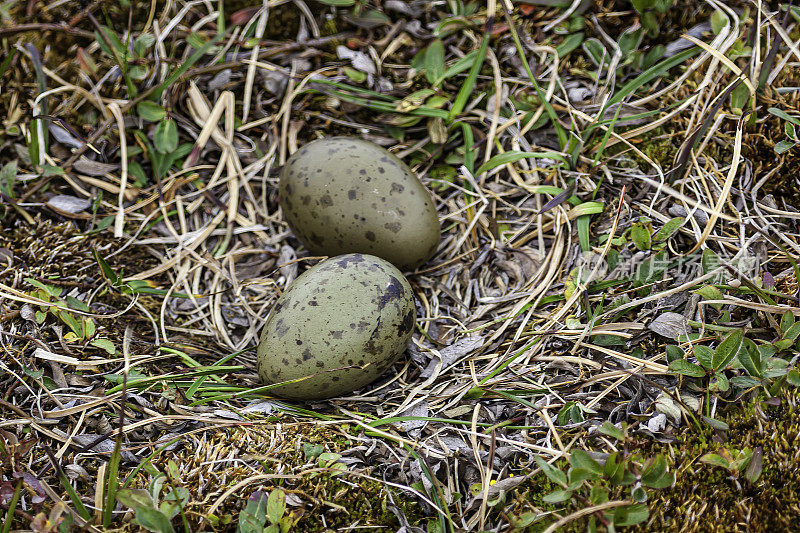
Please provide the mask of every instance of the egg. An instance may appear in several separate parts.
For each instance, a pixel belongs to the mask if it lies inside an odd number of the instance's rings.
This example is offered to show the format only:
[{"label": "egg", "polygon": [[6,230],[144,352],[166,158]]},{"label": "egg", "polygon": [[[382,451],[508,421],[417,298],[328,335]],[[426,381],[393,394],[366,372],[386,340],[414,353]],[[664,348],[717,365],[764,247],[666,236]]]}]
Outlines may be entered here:
[{"label": "egg", "polygon": [[333,137],[312,141],[294,153],[281,170],[279,182],[279,199],[284,218],[297,238],[314,254],[331,256],[354,252],[374,255],[387,260],[402,270],[412,270],[426,261],[435,253],[440,241],[440,226],[432,196],[411,169],[397,157],[378,145],[357,138]]},{"label": "egg", "polygon": [[399,270],[390,263],[375,256],[360,254],[346,254],[324,260],[300,275],[277,300],[261,334],[257,355],[258,372],[265,385],[294,381],[269,390],[275,395],[294,400],[312,400],[344,395],[367,385],[387,370],[406,349],[415,325],[416,313],[412,288]]}]

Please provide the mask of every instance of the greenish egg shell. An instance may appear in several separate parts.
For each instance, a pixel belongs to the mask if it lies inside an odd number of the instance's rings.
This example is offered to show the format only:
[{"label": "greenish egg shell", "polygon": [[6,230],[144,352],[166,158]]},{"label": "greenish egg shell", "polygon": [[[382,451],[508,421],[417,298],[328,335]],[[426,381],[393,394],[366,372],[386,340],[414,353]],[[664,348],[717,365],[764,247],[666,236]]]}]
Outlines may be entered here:
[{"label": "greenish egg shell", "polygon": [[262,331],[257,354],[259,376],[268,385],[298,380],[269,390],[276,395],[295,400],[312,400],[344,395],[367,385],[388,369],[406,349],[415,325],[416,313],[412,288],[398,269],[386,261],[370,255],[346,254],[322,261],[299,276],[278,299]]},{"label": "greenish egg shell", "polygon": [[374,255],[387,260],[402,270],[411,270],[425,262],[435,253],[440,241],[440,227],[432,196],[411,169],[393,154],[378,145],[356,138],[334,137],[312,141],[294,153],[282,169],[279,182],[279,198],[284,218],[298,239],[314,254],[331,256],[354,252]]}]

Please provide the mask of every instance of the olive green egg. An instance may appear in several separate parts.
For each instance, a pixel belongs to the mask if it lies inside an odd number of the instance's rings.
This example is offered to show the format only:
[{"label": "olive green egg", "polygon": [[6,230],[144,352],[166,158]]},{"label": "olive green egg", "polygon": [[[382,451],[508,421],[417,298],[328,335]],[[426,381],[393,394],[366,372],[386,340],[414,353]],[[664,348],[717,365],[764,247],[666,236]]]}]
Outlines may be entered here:
[{"label": "olive green egg", "polygon": [[314,254],[331,256],[348,253],[366,253],[386,259],[402,270],[411,270],[425,262],[435,253],[440,241],[440,226],[434,203],[430,193],[406,164],[384,148],[364,140],[345,137],[331,137],[308,143],[292,155],[281,171],[279,183],[279,199],[284,218],[297,238]]},{"label": "olive green egg", "polygon": [[264,383],[269,385],[293,381],[270,389],[270,393],[289,399],[312,400],[344,395],[367,385],[387,370],[406,349],[415,325],[416,313],[412,288],[399,270],[390,263],[375,256],[359,254],[346,254],[324,260],[300,275],[277,300],[261,334],[257,355],[258,372]]}]

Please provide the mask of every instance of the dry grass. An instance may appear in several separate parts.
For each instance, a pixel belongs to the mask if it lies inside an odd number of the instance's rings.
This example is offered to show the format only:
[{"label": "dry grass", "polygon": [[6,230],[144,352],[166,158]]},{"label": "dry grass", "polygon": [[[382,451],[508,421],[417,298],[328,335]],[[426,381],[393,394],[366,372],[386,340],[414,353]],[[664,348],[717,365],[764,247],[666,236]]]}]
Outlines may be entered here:
[{"label": "dry grass", "polygon": [[[797,92],[774,89],[795,78],[797,30],[759,4],[682,3],[664,19],[680,35],[718,9],[726,25],[690,40],[699,47],[648,89],[618,96],[636,74],[615,54],[597,68],[580,49],[558,58],[555,50],[563,40],[551,27],[563,10],[515,6],[512,17],[502,17],[508,2],[481,4],[445,42],[448,63],[478,47],[488,15],[495,17],[489,53],[453,129],[439,142],[443,118],[377,112],[344,85],[378,90],[398,101],[428,84],[408,71],[414,53],[432,41],[428,25],[445,18],[450,3],[404,2],[409,14],[388,9],[393,23],[364,29],[314,2],[270,0],[244,25],[229,25],[234,6],[224,8],[229,26],[211,50],[165,90],[163,98],[189,156],[156,180],[145,141],[133,131],[151,132],[153,124],[136,119],[135,107],[193,53],[186,41],[216,36],[220,2],[135,2],[132,11],[99,1],[80,12],[59,1],[28,16],[20,6],[1,30],[12,56],[0,99],[21,135],[3,137],[2,162],[21,154],[17,196],[2,222],[0,284],[0,433],[7,444],[35,441],[21,468],[34,480],[18,508],[19,526],[41,509],[64,500],[77,523],[90,530],[102,529],[103,490],[116,438],[123,448],[118,478],[133,487],[147,486],[156,469],[190,493],[183,526],[228,529],[249,494],[283,484],[300,529],[386,526],[419,530],[430,516],[454,530],[505,530],[523,509],[512,495],[540,477],[534,456],[555,462],[576,448],[613,452],[614,446],[595,431],[602,421],[625,422],[641,434],[667,441],[697,413],[714,416],[719,401],[667,371],[664,331],[650,325],[666,311],[676,311],[699,337],[681,344],[686,349],[715,335],[717,303],[733,315],[724,327],[747,327],[754,339],[771,340],[782,313],[800,314],[792,256],[799,256],[797,198],[766,195],[779,187],[800,189],[792,173],[794,156],[771,152],[779,126],[765,106],[797,112]],[[308,405],[289,405],[258,390],[253,348],[272,304],[297,274],[315,263],[288,230],[277,203],[277,170],[298,147],[320,135],[357,135],[388,147],[409,162],[433,191],[444,234],[434,259],[408,276],[418,298],[418,331],[405,357],[375,385],[346,397]],[[151,32],[157,41],[139,61],[147,71],[135,98],[112,73],[116,63],[94,42],[92,18],[106,11],[119,34]],[[679,214],[688,218],[665,248],[672,263],[664,275],[637,284],[622,271],[654,254],[611,242],[646,216],[657,229]],[[588,35],[610,42],[637,17],[626,3],[597,2],[581,14]],[[573,190],[580,203],[601,201],[603,212],[592,217],[590,256],[580,250],[581,207],[551,201],[555,188]],[[375,70],[361,86],[348,79],[335,47],[342,45],[364,52]],[[322,443],[349,465],[344,475],[310,477],[329,470],[301,451],[304,444]],[[561,146],[543,105],[513,43],[515,33],[545,97],[573,144]],[[578,520],[587,511],[543,505],[540,499],[524,503],[542,523]],[[61,118],[71,131],[52,121],[48,148],[26,162],[26,135],[38,124],[38,146],[45,146],[41,115]],[[733,113],[728,99],[736,83],[759,96],[759,107]],[[53,470],[59,464],[92,515],[86,524]],[[76,339],[59,313],[94,321],[95,333]],[[62,48],[16,25],[52,23],[76,15],[70,29],[39,27]],[[483,163],[508,150],[537,154],[476,173]],[[56,194],[93,202],[72,213],[47,202]],[[453,104],[467,71],[443,82],[439,90]],[[708,281],[726,287],[715,301],[691,293]],[[703,271],[701,251],[713,250],[722,262]],[[50,302],[29,279],[62,289]],[[730,57],[750,34],[753,57]],[[133,513],[123,506],[113,514],[116,527],[131,521]],[[353,511],[361,491],[377,509]],[[91,252],[104,258],[119,278],[104,273]],[[456,170],[452,180],[434,179],[445,165]],[[741,258],[758,259],[757,269],[743,272]],[[765,300],[765,271],[776,281]],[[768,72],[766,89],[757,88],[760,72]],[[110,340],[112,353],[90,340]],[[53,126],[68,134],[56,142]],[[242,39],[252,24],[255,40]],[[59,166],[65,174],[38,171]]]}]

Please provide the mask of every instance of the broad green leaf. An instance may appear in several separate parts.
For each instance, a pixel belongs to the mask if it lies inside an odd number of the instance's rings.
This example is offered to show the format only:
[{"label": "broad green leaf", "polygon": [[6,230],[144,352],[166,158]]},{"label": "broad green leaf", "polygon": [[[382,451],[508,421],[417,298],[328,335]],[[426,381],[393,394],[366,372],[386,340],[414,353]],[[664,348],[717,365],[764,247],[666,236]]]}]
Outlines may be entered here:
[{"label": "broad green leaf", "polygon": [[620,459],[619,452],[614,452],[609,455],[605,462],[603,469],[606,476],[613,483],[617,484],[621,482],[623,478],[626,465],[624,459]]},{"label": "broad green leaf", "polygon": [[742,83],[735,88],[731,93],[730,98],[730,104],[732,109],[741,112],[745,107],[750,97],[750,91],[746,84]]},{"label": "broad green leaf", "polygon": [[724,374],[720,372],[715,374],[713,379],[710,384],[710,390],[714,392],[726,392],[730,387],[730,382]]},{"label": "broad green leaf", "polygon": [[567,490],[576,490],[582,485],[584,481],[590,478],[597,479],[597,475],[592,475],[592,473],[585,469],[581,468],[570,468],[568,475],[568,483]]},{"label": "broad green leaf", "polygon": [[708,425],[717,430],[726,431],[729,429],[729,425],[724,422],[710,417],[702,416],[702,418]]},{"label": "broad green leaf", "polygon": [[643,502],[647,501],[647,491],[640,484],[632,488],[631,497],[634,501],[639,502]]},{"label": "broad green leaf", "polygon": [[722,11],[718,9],[713,13],[711,17],[711,22],[712,30],[716,36],[723,30],[728,23],[728,19]]},{"label": "broad green leaf", "polygon": [[725,368],[728,364],[737,354],[743,342],[743,330],[737,330],[730,333],[720,344],[715,350],[712,362],[712,368],[715,370],[719,370]]},{"label": "broad green leaf", "polygon": [[657,454],[655,457],[647,461],[641,476],[642,483],[649,486],[649,483],[655,482],[663,476],[667,469],[667,465],[666,460],[663,455]]},{"label": "broad green leaf", "polygon": [[718,454],[712,453],[707,453],[700,458],[701,462],[715,466],[721,467],[727,470],[731,467],[730,462],[725,458]]},{"label": "broad green leaf", "polygon": [[706,274],[713,271],[721,266],[722,264],[717,254],[713,250],[706,248],[703,252],[701,262],[703,269],[703,273]]}]

